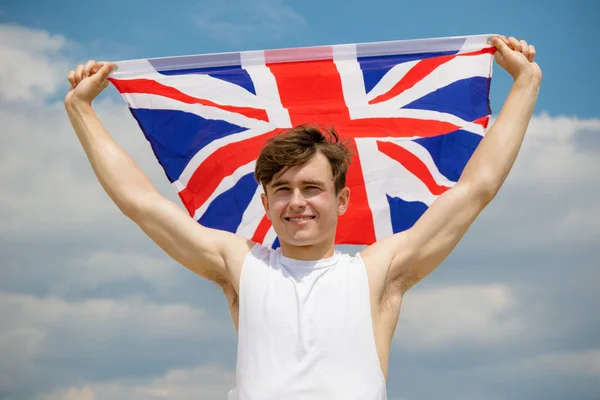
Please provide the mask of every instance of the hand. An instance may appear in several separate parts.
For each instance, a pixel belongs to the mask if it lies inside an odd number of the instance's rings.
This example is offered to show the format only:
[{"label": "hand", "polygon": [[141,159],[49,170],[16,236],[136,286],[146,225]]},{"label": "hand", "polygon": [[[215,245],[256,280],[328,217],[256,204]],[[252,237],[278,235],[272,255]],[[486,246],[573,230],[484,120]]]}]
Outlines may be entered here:
[{"label": "hand", "polygon": [[68,79],[71,84],[71,87],[65,98],[65,106],[74,102],[81,102],[89,104],[108,86],[109,82],[107,78],[114,68],[115,63],[103,62],[96,62],[91,60],[84,66],[80,64],[76,69],[69,72]]},{"label": "hand", "polygon": [[518,79],[530,81],[533,80],[540,82],[542,78],[542,73],[538,64],[533,61],[536,54],[536,50],[534,46],[529,44],[524,40],[518,40],[513,37],[507,38],[504,36],[496,36],[492,39],[492,43],[498,50],[495,56],[496,62],[512,76],[515,81]]}]

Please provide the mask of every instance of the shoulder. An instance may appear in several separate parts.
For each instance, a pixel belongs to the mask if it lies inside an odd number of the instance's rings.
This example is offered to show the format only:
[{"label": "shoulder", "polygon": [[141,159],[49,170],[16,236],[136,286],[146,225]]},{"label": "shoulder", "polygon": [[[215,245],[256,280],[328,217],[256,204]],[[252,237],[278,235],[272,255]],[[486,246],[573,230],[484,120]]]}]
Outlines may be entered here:
[{"label": "shoulder", "polygon": [[246,265],[252,260],[263,260],[268,262],[269,256],[269,248],[253,241],[236,237],[237,242],[230,243],[226,250],[224,256],[227,267],[229,278],[224,282],[216,282],[221,286],[228,285],[230,284],[238,293],[242,272]]},{"label": "shoulder", "polygon": [[249,242],[248,250],[242,259],[239,260],[240,272],[241,274],[241,270],[249,265],[272,265],[276,263],[276,259],[278,251],[268,246],[266,246],[260,243],[253,242]]},{"label": "shoulder", "polygon": [[254,259],[263,261],[267,263],[272,263],[274,259],[279,251],[268,246],[258,243],[254,243],[246,259]]}]

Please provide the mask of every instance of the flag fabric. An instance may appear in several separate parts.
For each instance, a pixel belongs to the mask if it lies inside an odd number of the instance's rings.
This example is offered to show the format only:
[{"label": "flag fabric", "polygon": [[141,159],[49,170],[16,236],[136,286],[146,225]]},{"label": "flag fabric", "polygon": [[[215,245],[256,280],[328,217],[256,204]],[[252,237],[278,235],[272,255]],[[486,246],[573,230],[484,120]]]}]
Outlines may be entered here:
[{"label": "flag fabric", "polygon": [[259,200],[262,188],[253,177],[256,160],[267,139],[299,124],[310,123],[335,128],[354,154],[347,176],[347,184],[351,191],[350,206],[339,220],[335,244],[369,244],[411,227],[434,201],[457,182],[467,162],[485,134],[490,115],[489,94],[495,48],[490,43],[491,34],[471,36],[350,44],[120,61],[109,79],[124,98],[169,179],[190,215],[202,225],[232,232],[274,248],[280,244]]}]

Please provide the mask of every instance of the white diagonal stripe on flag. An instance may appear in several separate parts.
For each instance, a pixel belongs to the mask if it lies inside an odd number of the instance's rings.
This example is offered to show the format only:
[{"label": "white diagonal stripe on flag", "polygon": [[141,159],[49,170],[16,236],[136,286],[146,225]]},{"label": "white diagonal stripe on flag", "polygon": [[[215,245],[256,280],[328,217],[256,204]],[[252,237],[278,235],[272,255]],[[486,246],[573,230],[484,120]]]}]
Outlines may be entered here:
[{"label": "white diagonal stripe on flag", "polygon": [[231,175],[224,178],[219,184],[215,190],[203,204],[196,210],[195,209],[194,218],[195,220],[199,220],[204,214],[212,202],[220,195],[233,187],[239,180],[239,179],[248,174],[253,172],[255,167],[256,161],[253,161],[249,163],[240,167],[234,171]]},{"label": "white diagonal stripe on flag", "polygon": [[248,206],[243,214],[241,222],[236,231],[236,233],[244,237],[252,238],[257,228],[265,214],[265,211],[261,199],[261,195],[263,192],[262,185],[259,184]]},{"label": "white diagonal stripe on flag", "polygon": [[239,142],[258,136],[265,134],[271,130],[271,126],[265,123],[264,128],[252,128],[242,132],[226,136],[215,140],[210,143],[197,152],[188,163],[176,182],[171,183],[179,193],[186,188],[189,181],[199,166],[210,156],[217,150],[226,145]]},{"label": "white diagonal stripe on flag", "polygon": [[391,109],[396,109],[401,108],[439,89],[447,86],[459,80],[476,77],[483,77],[487,78],[489,73],[489,53],[475,56],[457,56],[451,60],[441,65],[413,86],[393,98],[381,103],[386,105]]},{"label": "white diagonal stripe on flag", "polygon": [[367,99],[368,101],[372,100],[378,96],[386,93],[392,89],[416,64],[420,62],[420,59],[415,61],[407,62],[399,64],[390,69],[367,95]]},{"label": "white diagonal stripe on flag", "polygon": [[194,114],[208,120],[223,120],[244,128],[264,129],[268,130],[270,127],[269,123],[261,120],[254,119],[238,113],[200,104],[191,104],[170,98],[158,95],[141,93],[128,93],[123,95],[132,108],[169,110],[180,111]]}]

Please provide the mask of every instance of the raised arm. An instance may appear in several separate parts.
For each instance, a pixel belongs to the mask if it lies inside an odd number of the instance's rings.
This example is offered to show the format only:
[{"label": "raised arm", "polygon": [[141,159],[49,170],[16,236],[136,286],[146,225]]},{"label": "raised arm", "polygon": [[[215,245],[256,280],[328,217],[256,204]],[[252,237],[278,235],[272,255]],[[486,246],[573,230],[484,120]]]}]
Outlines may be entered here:
[{"label": "raised arm", "polygon": [[466,166],[457,184],[438,198],[411,229],[392,236],[373,245],[363,251],[365,261],[379,265],[390,266],[385,272],[385,283],[394,283],[399,292],[403,292],[428,275],[448,256],[483,209],[495,196],[504,182],[513,165],[519,151],[537,99],[542,76],[539,66],[534,62],[535,48],[514,38],[494,37],[493,44],[497,47],[496,60],[514,79],[514,83],[508,96],[496,121],[482,140]]},{"label": "raised arm", "polygon": [[133,221],[155,242],[168,254],[179,263],[196,273],[220,284],[231,282],[237,288],[242,261],[251,248],[252,243],[244,238],[227,232],[206,228],[197,223],[179,206],[160,195],[147,176],[142,172],[131,158],[119,147],[99,120],[92,108],[92,100],[109,85],[107,78],[115,64],[90,61],[85,66],[81,65],[69,74],[70,89],[64,102],[67,113],[78,138],[101,185],[120,210]]}]

